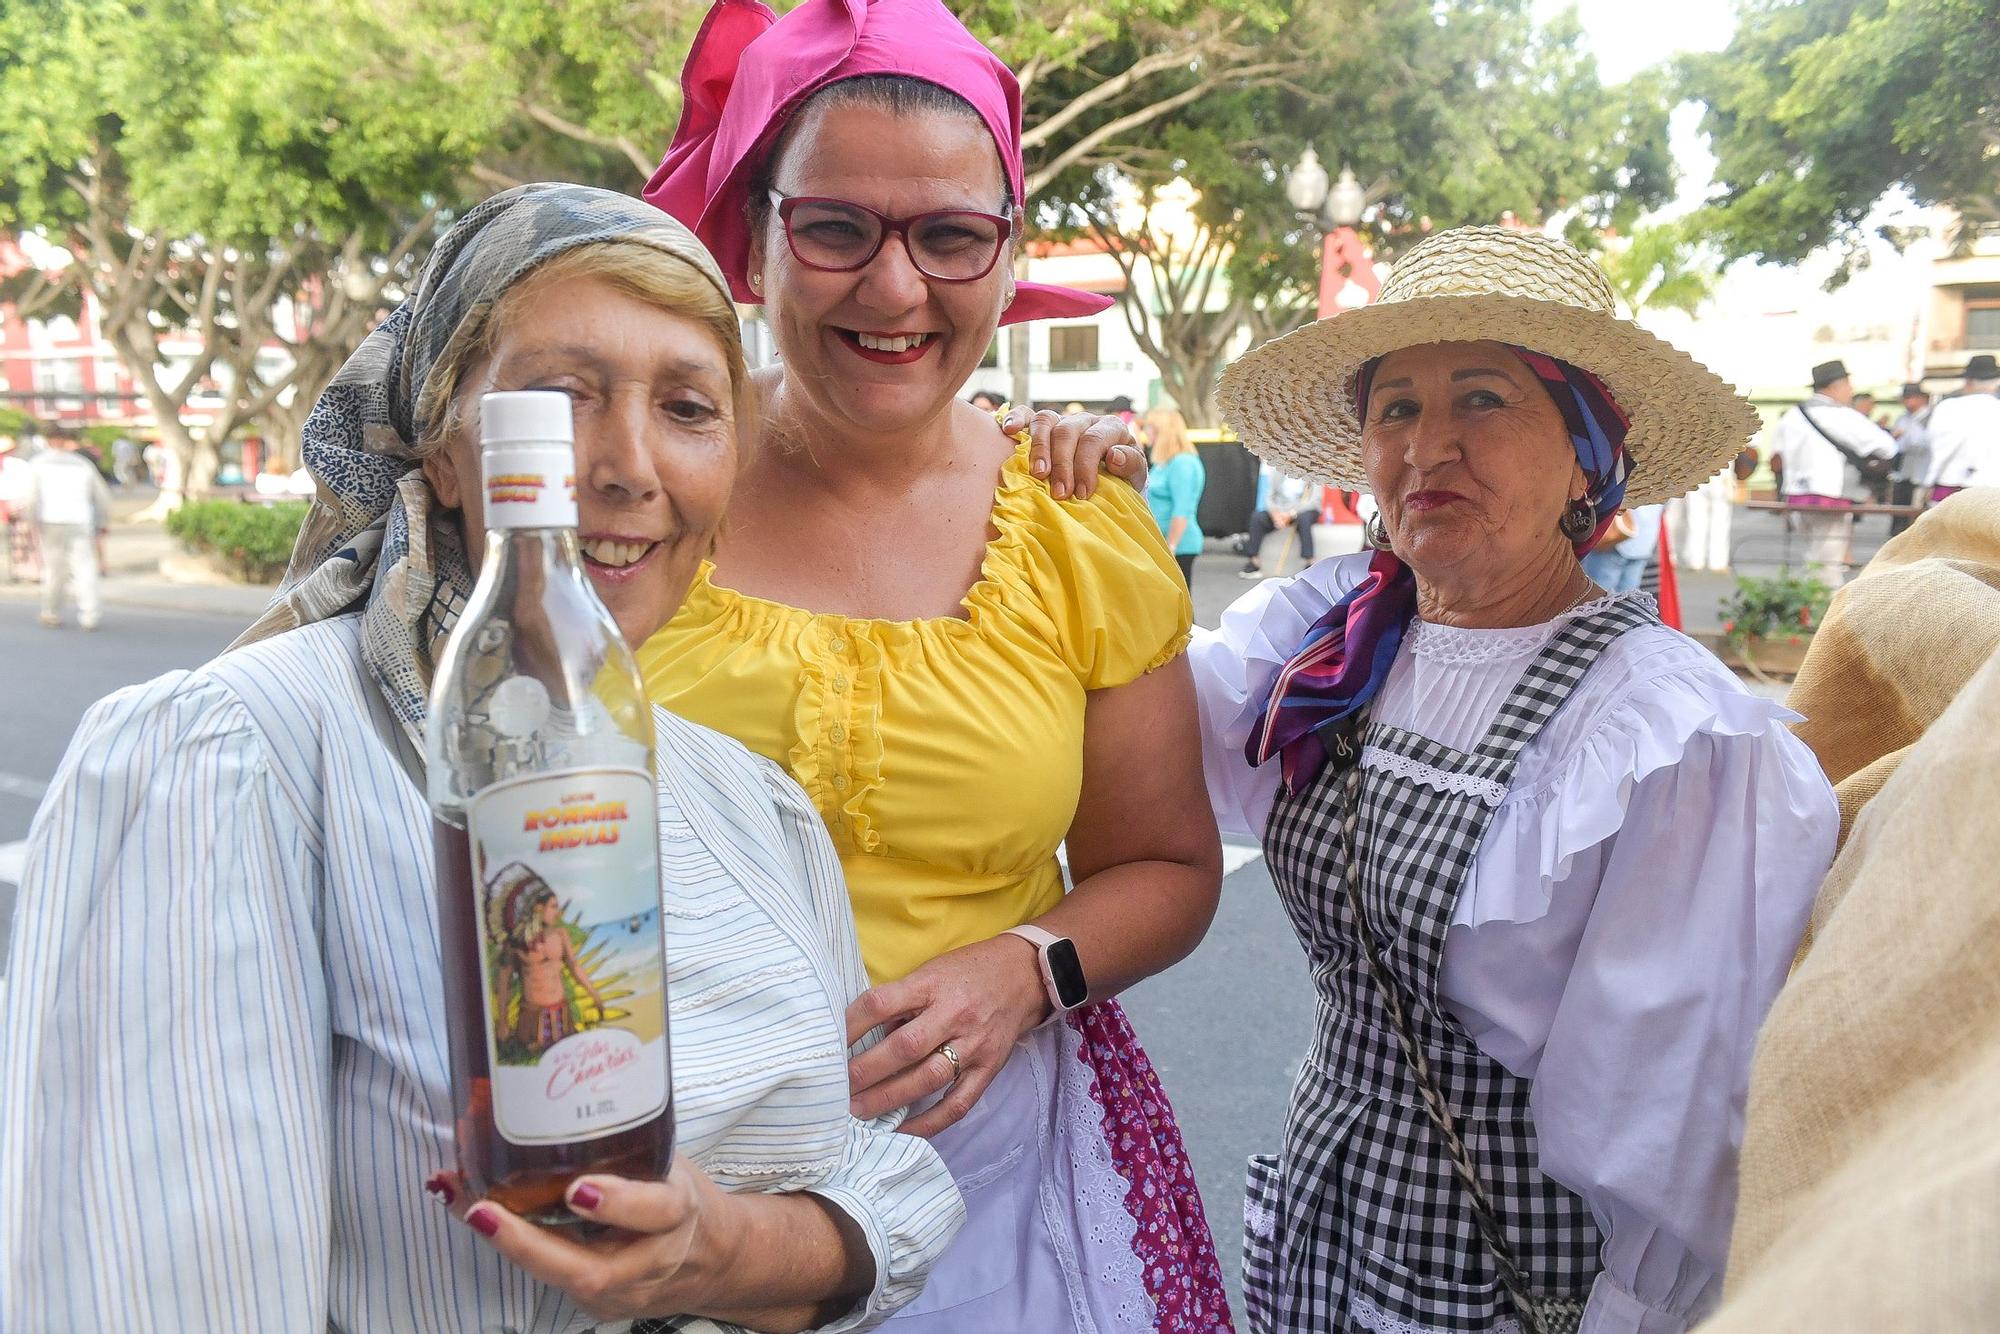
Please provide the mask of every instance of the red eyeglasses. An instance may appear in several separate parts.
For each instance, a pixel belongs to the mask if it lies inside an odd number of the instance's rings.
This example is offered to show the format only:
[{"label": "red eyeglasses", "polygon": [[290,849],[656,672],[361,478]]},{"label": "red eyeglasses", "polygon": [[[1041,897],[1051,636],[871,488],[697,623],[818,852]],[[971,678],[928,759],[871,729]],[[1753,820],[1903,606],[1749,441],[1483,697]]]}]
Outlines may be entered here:
[{"label": "red eyeglasses", "polygon": [[855,272],[875,259],[890,233],[900,234],[914,266],[927,277],[944,282],[969,282],[985,277],[993,269],[1012,228],[1007,217],[970,210],[936,211],[895,219],[850,201],[824,197],[786,196],[774,190],[769,195],[776,204],[792,255],[804,266],[823,272]]}]

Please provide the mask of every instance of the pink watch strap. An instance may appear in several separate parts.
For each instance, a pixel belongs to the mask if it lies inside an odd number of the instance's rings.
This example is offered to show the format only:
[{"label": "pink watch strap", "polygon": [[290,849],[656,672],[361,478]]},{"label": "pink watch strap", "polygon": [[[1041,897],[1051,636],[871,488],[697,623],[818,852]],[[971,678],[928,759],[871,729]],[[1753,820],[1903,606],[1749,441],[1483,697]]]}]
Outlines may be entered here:
[{"label": "pink watch strap", "polygon": [[1007,933],[1019,936],[1035,945],[1039,951],[1056,943],[1060,938],[1040,927],[1030,924],[1024,924],[1008,929]]},{"label": "pink watch strap", "polygon": [[1045,991],[1052,1008],[1051,1020],[1068,1013],[1071,1007],[1065,1005],[1048,959],[1048,948],[1063,939],[1031,923],[1010,928],[1004,933],[1016,935],[1035,946],[1038,965]]}]

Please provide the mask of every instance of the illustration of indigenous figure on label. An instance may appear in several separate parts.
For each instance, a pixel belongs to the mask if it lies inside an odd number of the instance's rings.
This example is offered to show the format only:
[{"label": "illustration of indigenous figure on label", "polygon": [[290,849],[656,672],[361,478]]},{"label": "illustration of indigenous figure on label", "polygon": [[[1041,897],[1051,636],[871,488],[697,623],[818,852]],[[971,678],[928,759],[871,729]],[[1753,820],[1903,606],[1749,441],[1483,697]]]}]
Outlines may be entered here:
[{"label": "illustration of indigenous figure on label", "polygon": [[645,770],[604,767],[533,773],[484,787],[467,805],[467,823],[474,877],[481,888],[482,984],[489,1008],[487,1037],[495,1126],[515,1143],[570,1142],[644,1122],[668,1104],[671,1086],[654,784]]},{"label": "illustration of indigenous figure on label", "polygon": [[565,918],[564,906],[553,889],[539,876],[518,862],[502,869],[489,888],[487,913],[495,1024],[501,1062],[533,1066],[547,1048],[605,1018],[606,1000],[577,953],[586,940],[582,929]]}]

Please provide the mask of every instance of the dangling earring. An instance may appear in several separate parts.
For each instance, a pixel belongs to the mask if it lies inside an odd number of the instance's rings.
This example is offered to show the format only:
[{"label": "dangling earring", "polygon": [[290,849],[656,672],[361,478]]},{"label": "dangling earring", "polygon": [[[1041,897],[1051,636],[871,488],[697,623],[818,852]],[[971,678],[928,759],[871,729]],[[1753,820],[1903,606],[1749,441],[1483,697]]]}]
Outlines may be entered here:
[{"label": "dangling earring", "polygon": [[1392,543],[1379,510],[1364,523],[1364,539],[1371,548],[1382,551],[1392,551]]},{"label": "dangling earring", "polygon": [[1597,517],[1595,509],[1587,500],[1577,499],[1569,502],[1559,521],[1559,531],[1573,546],[1587,539],[1597,527]]}]

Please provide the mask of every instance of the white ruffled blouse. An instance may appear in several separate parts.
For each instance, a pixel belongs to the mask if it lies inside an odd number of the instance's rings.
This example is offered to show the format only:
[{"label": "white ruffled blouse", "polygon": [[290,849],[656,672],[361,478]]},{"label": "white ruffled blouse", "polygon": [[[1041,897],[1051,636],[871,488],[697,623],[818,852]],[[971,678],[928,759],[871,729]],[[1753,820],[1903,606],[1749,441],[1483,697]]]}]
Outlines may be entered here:
[{"label": "white ruffled blouse", "polygon": [[[1442,1000],[1483,1052],[1529,1081],[1544,1172],[1587,1200],[1605,1237],[1604,1266],[1583,1322],[1584,1334],[1679,1334],[1714,1305],[1720,1293],[1732,1222],[1749,1066],[1756,1032],[1785,977],[1836,844],[1839,809],[1813,754],[1784,726],[1799,716],[1746,690],[1705,648],[1658,624],[1624,634],[1608,646],[1562,709],[1522,754],[1456,902],[1440,978]],[[1198,632],[1189,652],[1199,690],[1208,788],[1223,829],[1260,838],[1278,792],[1278,764],[1249,768],[1242,751],[1267,690],[1308,627],[1367,572],[1367,555],[1322,562],[1293,579],[1265,581],[1226,611],[1218,630]],[[1465,751],[1474,748],[1522,671],[1562,622],[1603,605],[1590,602],[1544,625],[1473,631],[1415,622],[1377,698],[1372,718]],[[1369,748],[1361,762],[1405,770],[1407,762]]]}]

